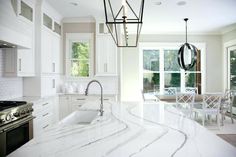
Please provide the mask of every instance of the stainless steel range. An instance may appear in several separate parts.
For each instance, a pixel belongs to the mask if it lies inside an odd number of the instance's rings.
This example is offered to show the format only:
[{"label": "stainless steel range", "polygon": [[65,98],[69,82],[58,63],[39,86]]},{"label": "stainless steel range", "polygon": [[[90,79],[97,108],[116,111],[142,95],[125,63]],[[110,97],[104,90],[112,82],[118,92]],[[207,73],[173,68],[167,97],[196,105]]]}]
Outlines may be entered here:
[{"label": "stainless steel range", "polygon": [[0,101],[0,153],[0,157],[3,157],[7,155],[18,148],[22,145],[29,141],[29,140],[33,138],[33,120],[32,111],[33,113],[32,103],[28,103],[24,101]]}]

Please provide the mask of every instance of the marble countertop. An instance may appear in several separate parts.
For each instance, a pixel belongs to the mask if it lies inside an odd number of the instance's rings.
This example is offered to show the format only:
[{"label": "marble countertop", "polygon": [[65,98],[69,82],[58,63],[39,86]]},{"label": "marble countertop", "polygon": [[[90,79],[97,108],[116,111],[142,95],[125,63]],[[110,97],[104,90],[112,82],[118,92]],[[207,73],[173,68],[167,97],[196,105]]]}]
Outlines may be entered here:
[{"label": "marble countertop", "polygon": [[23,96],[25,97],[13,98],[15,99],[10,99],[10,101],[25,101],[33,103],[43,99],[42,97],[34,96]]},{"label": "marble countertop", "polygon": [[[49,128],[39,136],[30,141],[9,155],[9,157],[79,157],[150,157],[154,156],[167,157],[236,157],[236,148],[224,141],[220,138],[197,123],[185,117],[177,110],[169,104],[157,103],[125,102],[121,103],[107,102],[104,105],[105,112],[103,117],[98,117],[95,121],[88,125],[64,125],[59,123]],[[93,104],[84,108],[85,109],[93,109]]]}]

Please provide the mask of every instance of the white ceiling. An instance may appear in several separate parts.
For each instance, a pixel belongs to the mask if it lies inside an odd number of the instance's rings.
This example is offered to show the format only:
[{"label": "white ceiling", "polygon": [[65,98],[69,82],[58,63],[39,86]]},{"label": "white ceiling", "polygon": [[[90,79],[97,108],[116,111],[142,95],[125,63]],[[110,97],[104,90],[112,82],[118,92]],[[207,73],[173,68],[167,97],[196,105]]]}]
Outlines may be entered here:
[{"label": "white ceiling", "polygon": [[[142,34],[177,34],[185,32],[185,24],[183,20],[185,17],[189,17],[188,28],[188,33],[205,34],[203,33],[212,34],[221,34],[222,32],[231,30],[236,27],[236,0],[145,0],[145,4],[143,21]],[[92,16],[97,17],[104,18],[103,0],[46,0],[64,17],[83,17]],[[186,1],[186,5],[180,6],[176,5],[180,1]],[[78,3],[77,7],[69,3],[74,2]],[[161,2],[161,5],[155,5],[155,2]],[[137,0],[128,0],[131,1],[139,1]],[[120,1],[122,0],[115,0]]]}]

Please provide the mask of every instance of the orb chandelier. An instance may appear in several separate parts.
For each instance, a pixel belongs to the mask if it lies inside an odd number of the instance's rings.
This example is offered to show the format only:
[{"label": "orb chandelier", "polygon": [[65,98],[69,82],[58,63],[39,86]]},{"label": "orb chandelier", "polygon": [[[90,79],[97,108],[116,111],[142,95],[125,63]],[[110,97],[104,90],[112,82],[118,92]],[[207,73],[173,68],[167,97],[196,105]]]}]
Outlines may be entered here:
[{"label": "orb chandelier", "polygon": [[[143,22],[143,18],[144,0],[103,0],[104,5],[105,15],[106,25],[115,42],[118,48],[119,47],[137,47],[138,42]],[[134,34],[134,39],[132,38],[133,39],[130,38],[130,34]]]},{"label": "orb chandelier", "polygon": [[197,53],[198,49],[193,45],[188,43],[187,40],[187,24],[188,18],[185,18],[184,20],[186,23],[186,41],[180,48],[178,52],[178,63],[180,67],[181,68],[185,70],[185,71],[189,70],[195,65],[197,58]]}]

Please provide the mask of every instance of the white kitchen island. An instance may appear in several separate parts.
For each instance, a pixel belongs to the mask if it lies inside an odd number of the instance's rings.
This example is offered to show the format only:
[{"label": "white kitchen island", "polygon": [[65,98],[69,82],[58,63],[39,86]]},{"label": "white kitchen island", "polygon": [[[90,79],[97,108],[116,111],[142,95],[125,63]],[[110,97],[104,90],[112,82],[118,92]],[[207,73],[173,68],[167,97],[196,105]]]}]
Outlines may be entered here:
[{"label": "white kitchen island", "polygon": [[[9,155],[9,157],[107,157],[161,157],[236,157],[236,148],[226,142],[197,123],[183,116],[180,112],[170,105],[161,103],[126,102],[128,103],[105,102],[104,107],[105,111],[103,117],[98,117],[89,124],[84,125],[60,123],[48,129],[38,137],[35,138],[18,149]],[[83,107],[84,110],[93,109],[99,106],[99,101],[98,104],[88,104]]]}]

